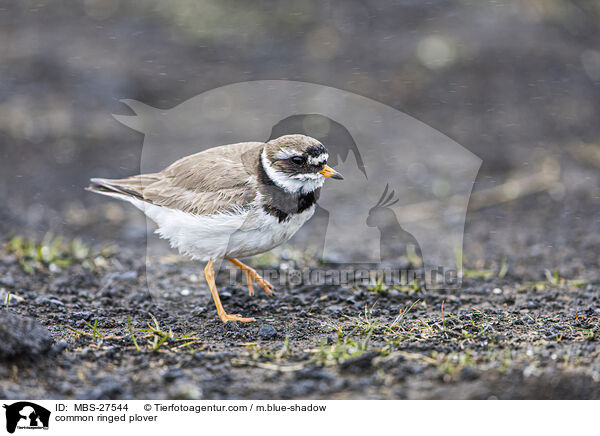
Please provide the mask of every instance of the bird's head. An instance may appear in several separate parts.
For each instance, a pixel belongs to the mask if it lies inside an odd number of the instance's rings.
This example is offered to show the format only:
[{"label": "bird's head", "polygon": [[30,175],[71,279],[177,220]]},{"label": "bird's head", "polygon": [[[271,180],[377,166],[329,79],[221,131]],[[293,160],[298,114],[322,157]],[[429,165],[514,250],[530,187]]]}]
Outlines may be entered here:
[{"label": "bird's head", "polygon": [[382,195],[375,206],[370,209],[366,222],[367,226],[372,227],[386,228],[392,224],[397,222],[396,216],[391,207],[397,203],[399,199],[394,199],[395,195],[395,191],[388,192],[389,185],[386,185]]},{"label": "bird's head", "polygon": [[327,165],[327,160],[329,156],[327,149],[317,140],[308,136],[297,134],[285,135],[267,142],[261,156],[263,166],[269,178],[278,186],[289,192],[299,192],[308,193],[322,187],[325,178],[343,179],[342,175]]}]

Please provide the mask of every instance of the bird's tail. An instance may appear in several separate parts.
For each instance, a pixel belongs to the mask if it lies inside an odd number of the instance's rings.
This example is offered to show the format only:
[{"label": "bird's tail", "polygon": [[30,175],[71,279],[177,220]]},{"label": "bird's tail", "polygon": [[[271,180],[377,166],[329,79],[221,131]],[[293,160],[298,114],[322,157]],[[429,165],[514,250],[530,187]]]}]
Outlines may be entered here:
[{"label": "bird's tail", "polygon": [[138,175],[123,179],[115,179],[93,178],[90,181],[90,185],[84,189],[100,194],[127,200],[136,199],[146,201],[143,194],[144,188],[158,179],[153,173],[148,175]]}]

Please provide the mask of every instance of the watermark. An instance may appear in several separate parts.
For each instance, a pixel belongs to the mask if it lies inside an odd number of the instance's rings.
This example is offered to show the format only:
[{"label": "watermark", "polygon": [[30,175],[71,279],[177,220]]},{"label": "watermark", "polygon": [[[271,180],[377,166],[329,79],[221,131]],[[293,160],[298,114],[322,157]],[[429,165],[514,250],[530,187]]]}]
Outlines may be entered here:
[{"label": "watermark", "polygon": [[[401,286],[423,286],[427,283],[435,283],[439,287],[450,288],[456,286],[460,276],[456,269],[446,270],[442,267],[429,270],[421,269],[382,267],[374,263],[369,269],[364,265],[359,266],[347,265],[337,268],[306,267],[300,268],[256,268],[257,273],[274,285],[281,287],[316,286],[342,286],[348,288],[363,286],[372,286],[386,289]],[[243,283],[247,285],[247,278],[239,269],[227,267],[228,285],[233,286]]]},{"label": "watermark", "polygon": [[49,428],[49,424],[51,412],[45,408],[35,403],[24,401],[20,401],[9,405],[4,404],[6,421],[6,428],[7,432],[12,434],[17,430],[46,430]]},{"label": "watermark", "polygon": [[[269,80],[238,83],[207,91],[167,110],[153,108],[139,101],[123,100],[133,111],[134,115],[114,115],[118,121],[144,134],[141,162],[142,173],[156,173],[181,158],[219,145],[246,142],[262,143],[290,134],[302,134],[315,139],[328,150],[327,164],[345,176],[343,181],[326,181],[320,192],[314,214],[283,246],[274,248],[276,254],[288,249],[300,254],[313,253],[312,264],[335,265],[327,270],[312,267],[310,274],[301,273],[302,283],[317,284],[326,276],[334,284],[356,283],[356,274],[367,271],[365,279],[373,283],[374,271],[385,269],[396,271],[386,283],[390,284],[422,280],[428,289],[460,287],[462,274],[462,249],[465,218],[472,187],[481,163],[479,158],[442,133],[398,110],[370,99],[338,89],[304,82]],[[220,225],[219,237],[209,241],[203,234],[197,234],[198,243],[189,242],[184,250],[172,239],[193,234],[184,220],[169,234],[164,228],[158,232],[181,250],[204,261],[197,247],[225,246],[223,257],[214,259],[217,270],[227,255],[261,237],[255,215],[250,215],[231,225]],[[151,294],[160,301],[165,292],[159,269],[161,260],[173,249],[154,235],[157,226],[150,220],[147,255],[148,284]],[[249,179],[258,177],[251,147],[227,158],[241,163],[230,171]],[[267,188],[266,195],[274,199],[279,216],[287,219],[289,210],[297,209],[297,200]],[[220,201],[238,195],[214,187],[212,192],[203,191],[198,201]],[[287,271],[267,271],[266,275],[274,274],[276,283],[292,284],[294,280]],[[201,189],[190,180],[187,195],[195,195]],[[356,265],[354,273],[345,278],[343,273],[349,265]]]}]

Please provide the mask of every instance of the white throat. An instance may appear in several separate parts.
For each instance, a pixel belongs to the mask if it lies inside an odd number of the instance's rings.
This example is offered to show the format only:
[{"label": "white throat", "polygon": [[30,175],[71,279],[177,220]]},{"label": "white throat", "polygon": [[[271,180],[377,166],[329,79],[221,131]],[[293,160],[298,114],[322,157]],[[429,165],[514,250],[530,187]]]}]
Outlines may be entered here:
[{"label": "white throat", "polygon": [[322,187],[324,183],[325,177],[319,173],[299,174],[291,176],[275,169],[271,165],[266,156],[264,148],[261,154],[261,161],[267,175],[273,182],[274,184],[290,193],[307,193],[312,192]]}]

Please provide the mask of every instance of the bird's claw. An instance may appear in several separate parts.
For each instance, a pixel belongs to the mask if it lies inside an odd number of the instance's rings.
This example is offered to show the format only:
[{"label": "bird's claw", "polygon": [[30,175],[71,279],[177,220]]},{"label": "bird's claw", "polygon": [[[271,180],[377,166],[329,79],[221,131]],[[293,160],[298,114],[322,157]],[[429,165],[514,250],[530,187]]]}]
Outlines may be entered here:
[{"label": "bird's claw", "polygon": [[249,318],[243,317],[239,314],[234,314],[220,313],[219,316],[223,323],[227,323],[229,321],[250,322],[252,322],[257,321],[253,318]]},{"label": "bird's claw", "polygon": [[248,269],[246,272],[247,281],[248,283],[249,295],[252,296],[254,295],[254,290],[252,282],[254,281],[270,296],[275,292],[273,286],[266,280],[259,275],[256,271],[252,269]]}]

